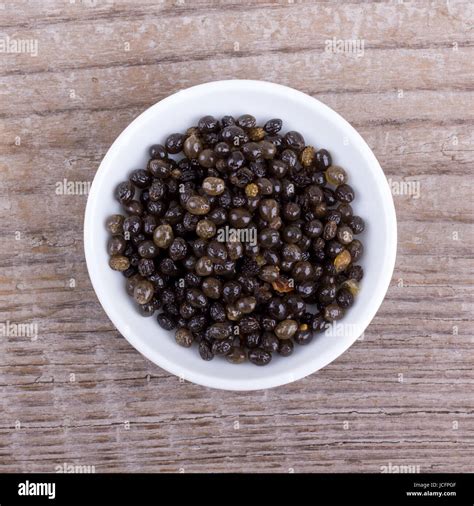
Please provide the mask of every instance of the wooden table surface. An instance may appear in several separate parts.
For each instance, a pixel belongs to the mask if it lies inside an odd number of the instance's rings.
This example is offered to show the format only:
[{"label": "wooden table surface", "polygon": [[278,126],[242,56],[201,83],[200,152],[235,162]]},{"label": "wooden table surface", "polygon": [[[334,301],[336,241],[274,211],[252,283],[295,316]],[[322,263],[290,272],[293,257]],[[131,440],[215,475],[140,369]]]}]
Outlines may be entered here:
[{"label": "wooden table surface", "polygon": [[[472,187],[474,100],[474,4],[468,1],[418,2],[191,2],[59,0],[19,1],[0,3],[0,140],[0,472],[29,471],[55,472],[67,466],[94,466],[95,471],[238,472],[379,472],[405,464],[423,472],[474,472],[472,274],[473,270]],[[349,119],[372,147],[392,185],[398,220],[399,247],[396,267],[386,299],[363,339],[325,369],[291,385],[252,393],[233,393],[213,390],[180,381],[143,358],[116,331],[99,304],[89,281],[84,258],[82,233],[86,194],[60,195],[63,182],[91,182],[106,149],[131,120],[155,102],[180,89],[203,82],[230,78],[254,78],[286,84],[318,98]],[[359,51],[331,52],[331,46],[355,39]]]}]

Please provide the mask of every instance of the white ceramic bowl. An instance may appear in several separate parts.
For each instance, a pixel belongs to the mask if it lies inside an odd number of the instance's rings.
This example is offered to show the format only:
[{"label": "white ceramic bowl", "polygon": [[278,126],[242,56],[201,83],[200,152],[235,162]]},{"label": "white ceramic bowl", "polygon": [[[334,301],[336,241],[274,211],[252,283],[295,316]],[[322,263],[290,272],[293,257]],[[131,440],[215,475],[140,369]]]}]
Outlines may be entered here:
[{"label": "white ceramic bowl", "polygon": [[[395,262],[397,238],[396,217],[390,189],[382,170],[370,148],[353,127],[334,111],[314,98],[290,88],[267,82],[244,80],[230,80],[202,84],[176,93],[149,108],[131,123],[114,142],[104,158],[93,181],[86,208],[84,231],[85,253],[90,277],[97,296],[108,316],[123,336],[141,353],[160,367],[191,382],[210,387],[231,390],[253,390],[274,387],[300,379],[324,367],[350,347],[370,323],[382,302],[390,282]],[[161,329],[154,318],[143,318],[137,311],[124,289],[125,277],[109,268],[106,250],[107,234],[104,225],[107,216],[119,211],[119,206],[112,195],[116,184],[125,179],[131,170],[146,166],[149,145],[163,141],[170,133],[183,131],[207,113],[220,117],[226,114],[238,115],[249,112],[261,123],[273,117],[283,118],[285,131],[298,130],[303,134],[308,144],[328,149],[332,153],[333,163],[345,167],[357,196],[353,204],[354,212],[365,219],[367,230],[361,235],[366,250],[360,263],[365,271],[361,292],[352,308],[340,322],[327,333],[318,334],[308,346],[296,346],[292,357],[283,358],[275,355],[270,364],[264,367],[258,367],[252,364],[231,365],[219,357],[209,362],[201,360],[196,347],[186,349],[176,345],[172,333]]]}]

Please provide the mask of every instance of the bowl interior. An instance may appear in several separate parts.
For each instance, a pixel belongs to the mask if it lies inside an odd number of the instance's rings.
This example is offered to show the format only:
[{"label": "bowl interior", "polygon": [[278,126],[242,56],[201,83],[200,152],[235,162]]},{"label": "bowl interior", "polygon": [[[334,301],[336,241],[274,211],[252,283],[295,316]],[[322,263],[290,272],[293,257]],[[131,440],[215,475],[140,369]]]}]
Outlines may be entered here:
[{"label": "bowl interior", "polygon": [[[136,119],[116,140],[102,162],[93,182],[87,206],[85,222],[85,247],[87,263],[92,283],[101,303],[112,322],[134,347],[159,366],[190,381],[211,387],[238,390],[248,390],[272,387],[298,379],[317,370],[336,358],[360,336],[375,314],[385,295],[393,270],[396,246],[396,224],[392,198],[384,175],[372,152],[357,132],[336,113],[322,103],[296,90],[266,82],[246,81],[222,81],[198,86],[177,93],[153,106]],[[148,160],[148,146],[162,141],[171,133],[183,131],[207,113],[220,117],[226,114],[239,115],[244,113],[254,114],[260,124],[271,118],[278,117],[283,119],[285,131],[298,129],[304,136],[307,143],[331,151],[334,163],[345,168],[357,196],[353,204],[355,214],[362,216],[366,222],[366,230],[360,237],[366,249],[360,262],[365,272],[360,295],[343,320],[324,333],[320,334],[307,346],[295,346],[294,354],[286,359],[275,355],[268,367],[257,367],[249,363],[235,366],[218,357],[207,363],[200,358],[196,347],[185,349],[175,343],[173,333],[162,330],[154,318],[143,318],[137,311],[133,302],[124,291],[125,277],[109,269],[106,248],[107,235],[104,225],[107,216],[121,210],[113,195],[113,190],[133,169],[145,167]]]}]

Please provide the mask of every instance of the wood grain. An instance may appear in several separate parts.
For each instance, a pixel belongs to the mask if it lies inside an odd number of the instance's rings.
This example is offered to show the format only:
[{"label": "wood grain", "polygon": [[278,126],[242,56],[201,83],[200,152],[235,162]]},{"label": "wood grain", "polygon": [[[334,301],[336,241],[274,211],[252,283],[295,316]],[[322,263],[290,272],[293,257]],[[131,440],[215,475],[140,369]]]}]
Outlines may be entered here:
[{"label": "wood grain", "polygon": [[[96,471],[197,472],[289,472],[380,471],[383,465],[419,465],[421,471],[474,472],[472,274],[474,264],[472,166],[474,161],[473,2],[258,2],[58,1],[26,2],[5,2],[0,10],[0,36],[38,41],[38,55],[0,53],[0,263],[0,323],[38,323],[38,338],[0,336],[0,471],[53,471],[63,463],[94,466]],[[60,196],[54,192],[58,180],[91,181],[104,154],[119,132],[149,105],[175,91],[205,81],[239,77],[263,79],[289,85],[319,98],[347,118],[366,138],[391,181],[419,181],[421,196],[394,195],[399,227],[397,264],[387,297],[363,339],[325,369],[289,386],[253,393],[221,392],[182,382],[145,360],[118,334],[101,309],[88,278],[83,253],[82,224],[86,195]],[[325,53],[326,39],[363,39],[364,56]]]}]

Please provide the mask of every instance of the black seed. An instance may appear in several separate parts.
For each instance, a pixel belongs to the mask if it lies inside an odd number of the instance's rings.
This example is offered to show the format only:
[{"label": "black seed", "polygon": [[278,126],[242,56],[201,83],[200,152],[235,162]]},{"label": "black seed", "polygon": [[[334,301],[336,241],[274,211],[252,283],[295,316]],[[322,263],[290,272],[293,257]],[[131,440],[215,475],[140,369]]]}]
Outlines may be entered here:
[{"label": "black seed", "polygon": [[248,354],[249,361],[256,365],[261,366],[267,365],[271,360],[272,356],[271,353],[261,348],[256,348],[251,350],[250,350]]},{"label": "black seed", "polygon": [[316,152],[315,160],[315,164],[317,168],[317,170],[321,171],[325,171],[328,167],[332,165],[332,159],[330,154],[327,150],[323,149],[320,149],[320,150]]},{"label": "black seed", "polygon": [[346,309],[352,306],[354,301],[354,297],[350,291],[344,288],[340,289],[337,293],[336,300],[339,306],[345,309]]},{"label": "black seed", "polygon": [[243,128],[251,128],[255,127],[256,123],[256,118],[253,116],[249,114],[244,114],[238,118],[236,122],[238,126],[242,127]]},{"label": "black seed", "polygon": [[168,136],[165,142],[165,146],[168,152],[172,154],[176,154],[182,151],[184,145],[185,137],[183,134],[177,133],[175,133]]},{"label": "black seed", "polygon": [[218,123],[217,119],[210,115],[208,115],[201,118],[198,123],[198,128],[200,132],[205,133],[215,132],[218,128]]},{"label": "black seed", "polygon": [[354,197],[354,192],[351,186],[347,184],[342,184],[337,187],[334,194],[336,199],[341,202],[345,203],[349,203],[353,201]]},{"label": "black seed", "polygon": [[167,330],[171,330],[176,327],[176,319],[171,315],[164,313],[162,313],[158,315],[157,320],[159,324],[163,329]]},{"label": "black seed", "polygon": [[280,341],[279,345],[278,352],[280,355],[285,357],[290,356],[293,352],[294,346],[292,341],[288,339],[287,339]]},{"label": "black seed", "polygon": [[302,150],[305,146],[305,141],[302,135],[298,132],[294,131],[289,131],[284,137],[285,145],[289,148],[298,151]]},{"label": "black seed", "polygon": [[199,344],[199,353],[202,359],[206,361],[211,361],[214,357],[214,355],[209,344],[202,340]]},{"label": "black seed", "polygon": [[152,145],[149,149],[149,154],[152,159],[167,159],[168,157],[166,150],[164,146],[160,144],[154,144],[156,145]]},{"label": "black seed", "polygon": [[125,204],[129,202],[133,199],[135,191],[134,187],[130,181],[120,183],[116,188],[115,193],[116,198],[120,203]]},{"label": "black seed", "polygon": [[263,127],[265,131],[266,132],[270,134],[276,134],[281,130],[282,126],[282,120],[280,119],[274,119],[268,120]]}]

